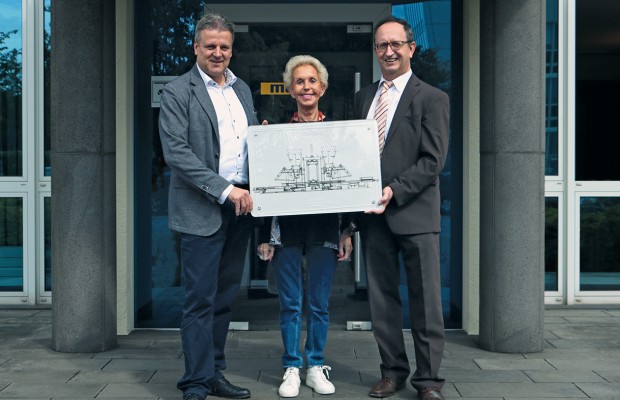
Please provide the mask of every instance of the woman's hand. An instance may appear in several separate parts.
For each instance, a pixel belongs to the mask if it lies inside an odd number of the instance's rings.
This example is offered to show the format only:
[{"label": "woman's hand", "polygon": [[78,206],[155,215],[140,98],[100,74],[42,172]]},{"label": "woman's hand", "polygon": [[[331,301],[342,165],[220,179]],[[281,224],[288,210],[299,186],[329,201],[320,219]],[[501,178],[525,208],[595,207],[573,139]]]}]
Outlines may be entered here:
[{"label": "woman's hand", "polygon": [[352,239],[348,229],[344,229],[346,230],[341,234],[340,240],[339,247],[338,261],[348,261],[353,248],[352,243]]},{"label": "woman's hand", "polygon": [[273,259],[275,249],[274,246],[267,243],[261,243],[257,248],[257,254],[260,259],[264,261],[269,261]]}]

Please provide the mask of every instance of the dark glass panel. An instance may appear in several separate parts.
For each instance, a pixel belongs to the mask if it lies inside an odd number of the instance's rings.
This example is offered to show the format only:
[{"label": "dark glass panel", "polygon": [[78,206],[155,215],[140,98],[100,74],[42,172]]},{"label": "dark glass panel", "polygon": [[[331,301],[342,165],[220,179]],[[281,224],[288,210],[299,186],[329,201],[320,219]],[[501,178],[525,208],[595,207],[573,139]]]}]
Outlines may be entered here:
[{"label": "dark glass panel", "polygon": [[23,291],[23,203],[23,198],[14,198],[4,197],[0,199],[0,292],[18,292]]},{"label": "dark glass panel", "polygon": [[620,18],[620,7],[615,6],[615,2],[576,0],[576,36],[575,133],[575,174],[576,180],[589,181],[620,180],[620,158],[617,150],[620,146],[620,119],[617,114],[620,109],[620,47],[617,43],[618,22]]},{"label": "dark glass panel", "polygon": [[17,176],[22,176],[22,46],[22,15],[21,11],[22,5],[22,0],[5,0],[2,4],[3,8],[0,14],[0,151],[0,177]]},{"label": "dark glass panel", "polygon": [[620,197],[582,197],[580,203],[580,229],[579,233],[580,247],[580,291],[606,291],[611,290],[616,291],[620,290]]},{"label": "dark glass panel", "polygon": [[545,113],[545,131],[546,139],[545,174],[548,176],[556,176],[559,174],[558,165],[558,62],[558,49],[559,45],[558,34],[558,0],[547,0],[546,25],[546,90]]},{"label": "dark glass panel", "polygon": [[545,200],[545,291],[558,291],[558,205],[559,201],[557,197],[546,197]]}]

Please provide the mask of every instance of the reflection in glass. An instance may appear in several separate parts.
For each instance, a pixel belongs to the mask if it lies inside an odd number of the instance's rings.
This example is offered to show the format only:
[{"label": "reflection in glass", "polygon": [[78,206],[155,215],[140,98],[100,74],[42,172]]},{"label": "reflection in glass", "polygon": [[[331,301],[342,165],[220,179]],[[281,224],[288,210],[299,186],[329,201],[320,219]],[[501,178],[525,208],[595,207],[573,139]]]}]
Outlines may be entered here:
[{"label": "reflection in glass", "polygon": [[10,198],[0,198],[0,292],[18,292],[23,291],[23,198]]},{"label": "reflection in glass", "polygon": [[[161,0],[144,0],[136,11],[136,57],[135,118],[136,122],[134,156],[136,205],[135,216],[136,236],[135,303],[136,327],[179,328],[183,294],[179,239],[168,227],[168,193],[170,170],[163,158],[158,130],[158,108],[151,107],[150,76],[178,76],[188,71],[196,63],[191,43],[194,24],[203,13],[203,2],[169,2]],[[293,55],[310,54],[322,61],[329,71],[329,88],[319,104],[322,111],[334,120],[351,118],[355,73],[360,72],[362,87],[372,82],[373,60],[372,33],[347,33],[347,24],[288,24],[284,21],[277,24],[249,24],[247,32],[236,32],[231,70],[250,86],[259,119],[266,119],[271,123],[288,122],[292,113],[296,109],[294,101],[287,95],[261,94],[260,82],[280,82],[285,63]],[[429,38],[414,62],[422,78],[452,94],[461,70],[452,66],[451,54],[461,51],[452,47],[451,0],[428,2],[433,15],[423,21],[430,26],[421,32]],[[453,218],[459,221],[460,178],[455,178],[451,165],[453,156],[449,156],[441,181],[442,199],[442,293],[447,293],[446,326],[460,328],[460,303],[455,302],[462,297],[453,289],[460,286],[460,251],[454,251],[454,242],[460,242],[460,233],[457,240],[451,240],[450,232],[461,232]],[[236,318],[243,319],[249,312],[259,316],[277,314],[277,298],[274,303],[259,310],[246,304],[240,314],[235,310]],[[250,280],[262,280],[260,266],[254,267],[256,258],[250,258]],[[460,139],[453,136],[451,140],[452,151],[458,153],[461,147],[454,144]],[[346,303],[350,298],[348,289],[337,294],[346,300],[335,304]],[[357,307],[367,312],[367,304],[356,299]],[[360,289],[359,300],[364,299],[365,292]],[[361,315],[348,309],[346,314]],[[459,269],[450,268],[458,263]],[[250,297],[240,294],[239,299]]]},{"label": "reflection in glass", "polygon": [[580,258],[579,262],[580,276],[580,291],[620,291],[620,197],[582,197],[580,203]]},{"label": "reflection in glass", "polygon": [[[453,17],[452,2],[448,0],[438,0],[392,6],[392,15],[408,21],[414,31],[416,49],[411,61],[414,74],[424,81],[447,92],[451,99],[452,107],[459,102],[458,90],[454,85],[459,81],[455,77],[460,67],[457,60],[453,60],[453,51],[461,44],[453,43],[452,26]],[[440,177],[441,201],[441,226],[440,243],[442,300],[445,326],[449,328],[461,328],[461,267],[459,253],[454,241],[460,241],[460,205],[452,200],[460,198],[460,178],[453,174],[452,165],[454,164],[453,155],[458,151],[457,128],[450,126],[450,148],[444,169]],[[405,280],[401,277],[401,295],[404,304],[408,304]],[[410,322],[405,311],[404,320],[404,328],[410,328]],[[454,118],[450,122],[454,126]]]},{"label": "reflection in glass", "polygon": [[545,291],[558,291],[558,205],[559,199],[556,197],[546,197],[545,200]]},{"label": "reflection in glass", "polygon": [[620,158],[617,153],[620,146],[620,119],[617,114],[620,109],[620,46],[618,46],[618,17],[610,3],[600,1],[578,0],[574,3],[576,8],[575,17],[576,33],[575,70],[575,179],[579,181],[620,181]]},{"label": "reflection in glass", "polygon": [[0,152],[0,176],[22,176],[22,55],[21,0],[1,0],[0,4],[2,11],[0,15]]},{"label": "reflection in glass", "polygon": [[556,176],[559,174],[558,169],[558,65],[559,57],[558,48],[559,44],[558,37],[558,0],[547,0],[546,25],[546,91],[545,114],[546,153],[545,160],[545,175],[550,176]]},{"label": "reflection in glass", "polygon": [[51,172],[50,149],[51,145],[50,134],[51,129],[50,114],[50,77],[51,43],[51,0],[45,0],[44,7],[44,43],[43,50],[44,98],[44,130],[43,134],[44,154],[43,164],[44,170],[44,176],[50,176]]},{"label": "reflection in glass", "polygon": [[51,266],[52,262],[51,257],[51,197],[45,197],[44,200],[44,291],[51,291]]}]

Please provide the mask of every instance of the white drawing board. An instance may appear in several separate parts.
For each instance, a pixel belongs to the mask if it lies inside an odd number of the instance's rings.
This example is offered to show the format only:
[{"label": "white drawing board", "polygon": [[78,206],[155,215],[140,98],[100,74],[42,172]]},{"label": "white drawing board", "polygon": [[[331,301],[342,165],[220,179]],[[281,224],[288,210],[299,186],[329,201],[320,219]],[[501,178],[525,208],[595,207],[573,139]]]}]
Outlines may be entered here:
[{"label": "white drawing board", "polygon": [[353,120],[347,121],[301,123],[250,126],[248,133],[248,143],[250,192],[254,202],[253,216],[269,216],[363,211],[375,209],[382,192],[377,128],[375,120]]}]

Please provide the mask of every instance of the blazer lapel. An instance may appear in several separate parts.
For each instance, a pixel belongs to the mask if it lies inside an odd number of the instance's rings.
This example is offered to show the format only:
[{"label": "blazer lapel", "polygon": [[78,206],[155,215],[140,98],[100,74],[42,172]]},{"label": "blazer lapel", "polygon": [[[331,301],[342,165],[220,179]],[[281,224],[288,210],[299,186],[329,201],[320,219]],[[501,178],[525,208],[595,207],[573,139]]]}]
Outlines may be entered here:
[{"label": "blazer lapel", "polygon": [[244,109],[248,123],[249,126],[254,124],[253,123],[253,119],[251,114],[253,110],[251,99],[248,99],[244,94],[238,87],[237,82],[235,82],[232,86],[232,87],[241,103]]},{"label": "blazer lapel", "polygon": [[396,109],[388,133],[386,141],[386,145],[390,140],[393,135],[396,131],[399,124],[402,120],[411,106],[414,98],[417,94],[419,89],[420,81],[413,73],[406,85]]},{"label": "blazer lapel", "polygon": [[207,90],[204,82],[198,70],[198,66],[196,64],[191,71],[190,83],[192,86],[191,90],[206,113],[211,122],[215,135],[219,143],[219,132],[216,112]]},{"label": "blazer lapel", "polygon": [[372,90],[370,90],[368,94],[362,99],[362,107],[361,118],[365,119],[367,117],[374,98],[378,89],[379,84],[379,80],[372,85]]}]

